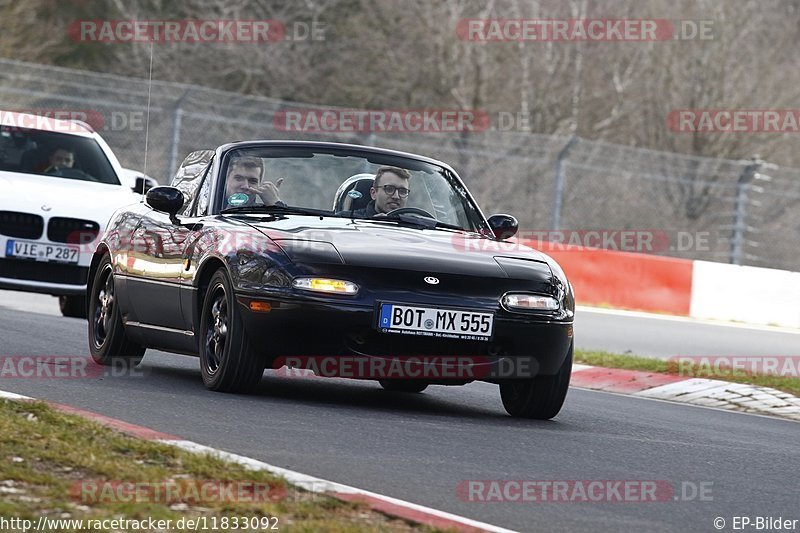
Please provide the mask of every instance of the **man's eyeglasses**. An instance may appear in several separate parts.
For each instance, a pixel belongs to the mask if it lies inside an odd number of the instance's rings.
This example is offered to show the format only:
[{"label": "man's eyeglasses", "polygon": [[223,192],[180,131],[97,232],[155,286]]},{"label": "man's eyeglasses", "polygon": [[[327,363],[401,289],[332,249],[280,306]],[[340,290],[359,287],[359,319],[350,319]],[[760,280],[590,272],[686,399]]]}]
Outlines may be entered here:
[{"label": "man's eyeglasses", "polygon": [[377,187],[380,189],[383,189],[386,194],[390,196],[394,195],[395,192],[398,192],[400,197],[403,198],[408,197],[409,193],[410,193],[410,189],[402,187],[398,187],[394,185],[385,185]]}]

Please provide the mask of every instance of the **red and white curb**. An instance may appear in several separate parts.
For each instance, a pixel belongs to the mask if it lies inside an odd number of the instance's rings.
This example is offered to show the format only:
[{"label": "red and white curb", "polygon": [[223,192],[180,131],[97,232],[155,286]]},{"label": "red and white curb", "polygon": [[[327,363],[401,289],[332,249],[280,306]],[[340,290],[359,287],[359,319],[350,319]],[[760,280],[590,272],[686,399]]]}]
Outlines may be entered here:
[{"label": "red and white curb", "polygon": [[[283,478],[289,483],[306,491],[320,494],[344,501],[362,504],[373,510],[389,516],[431,527],[466,533],[480,532],[515,533],[514,531],[398,499],[346,485],[322,479],[246,457],[185,440],[178,437],[88,411],[52,402],[43,402],[60,411],[84,417],[132,436],[176,447],[192,453],[212,455],[223,460],[241,465],[252,470],[264,470]],[[19,401],[38,401],[34,398],[0,390],[0,399]]]},{"label": "red and white curb", "polygon": [[788,393],[771,388],[702,378],[688,378],[675,375],[573,364],[571,383],[574,387],[605,391],[709,407],[741,411],[745,412],[791,419],[800,421],[800,399]]}]

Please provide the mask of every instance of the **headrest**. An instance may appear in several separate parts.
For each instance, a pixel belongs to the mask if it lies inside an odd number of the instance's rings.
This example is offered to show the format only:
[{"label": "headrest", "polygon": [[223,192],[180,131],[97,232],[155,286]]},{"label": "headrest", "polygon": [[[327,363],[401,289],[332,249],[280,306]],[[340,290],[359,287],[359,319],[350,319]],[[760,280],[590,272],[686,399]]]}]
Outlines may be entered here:
[{"label": "headrest", "polygon": [[[371,200],[370,190],[374,181],[375,174],[365,173],[361,173],[352,176],[345,180],[338,188],[335,196],[333,208],[334,212],[356,210],[364,208]],[[360,197],[354,197],[356,192],[360,193]],[[347,194],[352,192],[354,194]]]}]

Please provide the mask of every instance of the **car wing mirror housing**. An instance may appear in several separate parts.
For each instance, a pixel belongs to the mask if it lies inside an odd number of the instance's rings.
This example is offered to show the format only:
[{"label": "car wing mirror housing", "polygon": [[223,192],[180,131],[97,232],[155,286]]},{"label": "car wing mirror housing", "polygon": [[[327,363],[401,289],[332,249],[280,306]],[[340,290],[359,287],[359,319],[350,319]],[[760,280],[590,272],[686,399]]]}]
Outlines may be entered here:
[{"label": "car wing mirror housing", "polygon": [[183,207],[185,199],[183,194],[179,189],[169,186],[160,186],[151,188],[146,194],[145,199],[148,206],[157,211],[168,214],[172,222],[177,222],[176,214]]},{"label": "car wing mirror housing", "polygon": [[511,215],[505,214],[496,214],[488,218],[489,224],[495,237],[500,240],[506,240],[516,235],[519,227],[517,219]]}]

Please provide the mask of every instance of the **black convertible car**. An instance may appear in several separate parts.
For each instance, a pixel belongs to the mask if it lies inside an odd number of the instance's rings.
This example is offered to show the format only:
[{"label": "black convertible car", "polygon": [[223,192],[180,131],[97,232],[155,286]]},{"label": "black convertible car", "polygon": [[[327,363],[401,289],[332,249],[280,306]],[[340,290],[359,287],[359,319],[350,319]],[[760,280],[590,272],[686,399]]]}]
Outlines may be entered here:
[{"label": "black convertible car", "polygon": [[386,390],[417,393],[432,384],[461,385],[477,380],[498,383],[503,405],[511,416],[548,419],[560,412],[568,387],[572,365],[574,300],[571,286],[557,263],[539,251],[502,242],[517,233],[517,220],[506,214],[486,218],[454,170],[439,160],[383,149],[335,143],[290,141],[247,141],[192,153],[186,158],[170,186],[151,188],[144,202],[115,212],[91,262],[88,287],[89,345],[95,362],[138,364],[147,348],[199,356],[204,384],[214,391],[248,392],[258,385],[265,369],[309,369],[318,374],[378,380]]}]

